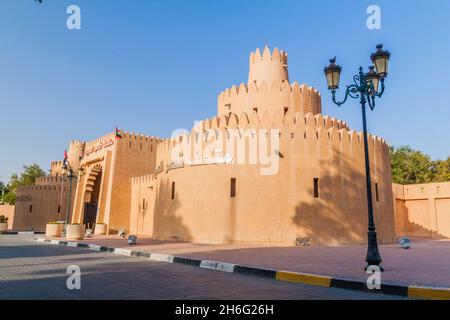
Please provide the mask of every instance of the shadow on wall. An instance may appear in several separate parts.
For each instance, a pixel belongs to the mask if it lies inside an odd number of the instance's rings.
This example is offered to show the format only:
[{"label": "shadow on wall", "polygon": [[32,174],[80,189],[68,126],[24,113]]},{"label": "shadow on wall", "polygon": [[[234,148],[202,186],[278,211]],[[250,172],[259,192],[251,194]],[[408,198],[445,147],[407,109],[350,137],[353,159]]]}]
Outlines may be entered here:
[{"label": "shadow on wall", "polygon": [[172,182],[167,179],[163,180],[160,180],[158,188],[156,190],[155,202],[153,210],[154,214],[153,235],[154,239],[181,241],[192,241],[193,239],[191,232],[183,223],[183,218],[176,215],[180,205],[175,188],[174,199],[172,199]]},{"label": "shadow on wall", "polygon": [[403,229],[396,234],[400,237],[409,237],[430,238],[447,239],[449,238],[442,234],[429,228],[427,228],[421,225],[414,222],[411,222],[409,218],[407,217],[404,223],[405,223],[404,229]]},{"label": "shadow on wall", "polygon": [[[329,159],[320,161],[318,175],[318,197],[314,197],[315,190],[312,181],[307,191],[310,196],[305,198],[311,200],[302,201],[296,206],[293,221],[298,227],[299,235],[310,238],[312,243],[323,244],[367,243],[367,237],[368,215],[364,163],[356,163],[359,157],[351,158],[344,153],[334,149]],[[372,183],[373,201],[378,238],[380,243],[393,242],[395,237],[392,196],[392,186],[379,186],[384,182],[377,165],[376,169],[372,169]],[[376,191],[374,187],[376,182],[378,186],[378,195],[379,201],[376,200]]]}]

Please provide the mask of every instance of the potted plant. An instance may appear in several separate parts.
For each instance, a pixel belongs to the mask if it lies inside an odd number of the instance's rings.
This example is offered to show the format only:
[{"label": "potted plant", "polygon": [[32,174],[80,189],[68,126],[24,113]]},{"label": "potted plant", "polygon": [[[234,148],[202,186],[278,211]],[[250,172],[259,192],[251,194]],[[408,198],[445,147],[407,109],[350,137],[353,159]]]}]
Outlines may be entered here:
[{"label": "potted plant", "polygon": [[83,224],[73,223],[75,224],[68,224],[67,226],[66,235],[66,239],[69,240],[83,240],[85,235],[85,225]]},{"label": "potted plant", "polygon": [[53,237],[61,237],[64,227],[64,221],[51,221],[46,224],[46,236]]},{"label": "potted plant", "polygon": [[8,222],[8,217],[4,216],[5,215],[0,215],[0,233],[6,233],[8,229],[8,225],[7,220]]},{"label": "potted plant", "polygon": [[107,224],[105,223],[96,223],[94,233],[96,235],[106,235],[107,233]]}]

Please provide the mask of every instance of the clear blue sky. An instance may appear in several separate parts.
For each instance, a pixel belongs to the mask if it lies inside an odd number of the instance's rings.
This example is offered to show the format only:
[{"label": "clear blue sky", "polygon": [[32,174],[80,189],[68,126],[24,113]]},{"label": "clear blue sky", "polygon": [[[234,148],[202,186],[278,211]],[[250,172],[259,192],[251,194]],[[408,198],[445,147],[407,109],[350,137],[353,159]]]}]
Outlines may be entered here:
[{"label": "clear blue sky", "polygon": [[[323,96],[323,113],[345,120],[353,128],[362,129],[358,102],[354,100],[339,109],[331,103],[322,70],[331,56],[336,55],[343,68],[343,83],[349,82],[359,65],[368,66],[370,54],[379,41],[393,53],[386,93],[376,110],[369,115],[369,128],[371,132],[385,138],[393,145],[409,145],[430,154],[434,158],[445,158],[450,155],[450,106],[448,102],[450,90],[449,60],[450,54],[450,0],[417,1],[403,0],[390,1],[372,0],[273,1],[265,0],[229,1],[183,0],[176,1],[112,0],[45,0],[42,4],[29,0],[2,0],[0,10],[0,122],[2,139],[0,145],[0,180],[7,181],[12,173],[20,171],[22,165],[35,162],[48,170],[50,160],[61,159],[69,139],[90,140],[112,131],[116,125],[125,130],[160,136],[169,136],[174,128],[191,128],[193,121],[213,116],[216,111],[216,96],[222,89],[247,81],[248,54],[257,47],[276,46],[289,52],[290,78],[318,88]],[[378,4],[382,11],[382,30],[368,30],[366,26],[366,10],[369,4]],[[71,4],[80,5],[82,13],[82,30],[66,29],[66,7]]]}]

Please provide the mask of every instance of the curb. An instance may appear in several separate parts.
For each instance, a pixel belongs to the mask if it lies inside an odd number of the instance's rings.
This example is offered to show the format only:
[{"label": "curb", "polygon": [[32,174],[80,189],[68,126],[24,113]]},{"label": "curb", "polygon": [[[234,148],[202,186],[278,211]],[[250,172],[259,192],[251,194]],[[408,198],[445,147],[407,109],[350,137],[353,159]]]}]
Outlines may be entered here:
[{"label": "curb", "polygon": [[1,233],[3,235],[42,235],[46,233],[42,231],[7,231],[9,232]]},{"label": "curb", "polygon": [[107,252],[130,257],[140,257],[145,258],[149,261],[154,261],[168,263],[175,263],[193,266],[211,270],[265,278],[284,282],[299,283],[316,286],[329,287],[359,291],[369,293],[394,295],[419,299],[450,300],[450,288],[429,287],[412,285],[404,285],[382,284],[380,289],[368,290],[366,282],[312,274],[268,269],[209,260],[200,260],[160,253],[153,253],[121,248],[113,248],[91,244],[87,244],[68,241],[52,240],[41,238],[34,238],[38,242],[55,244],[88,249],[100,252]]}]

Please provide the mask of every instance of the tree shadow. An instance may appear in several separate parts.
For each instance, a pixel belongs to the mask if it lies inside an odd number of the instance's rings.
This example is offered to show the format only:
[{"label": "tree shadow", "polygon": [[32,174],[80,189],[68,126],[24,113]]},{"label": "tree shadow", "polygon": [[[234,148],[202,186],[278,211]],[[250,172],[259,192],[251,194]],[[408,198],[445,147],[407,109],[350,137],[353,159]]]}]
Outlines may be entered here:
[{"label": "tree shadow", "polygon": [[[75,253],[62,247],[60,247],[53,245],[44,245],[40,246],[34,245],[21,245],[19,246],[0,246],[0,259],[23,258],[44,257],[57,256],[68,255],[72,255]],[[92,252],[83,252],[87,254]]]},{"label": "tree shadow", "polygon": [[192,234],[188,228],[183,222],[183,217],[176,214],[181,205],[180,201],[177,196],[176,190],[172,200],[172,182],[168,179],[160,179],[157,183],[155,199],[153,209],[153,239],[160,240],[182,242],[189,242],[193,240]]},{"label": "tree shadow", "polygon": [[[299,237],[309,238],[313,244],[348,244],[367,243],[368,213],[364,162],[359,163],[353,158],[338,149],[334,149],[329,158],[319,162],[318,170],[319,186],[319,194],[317,198],[305,197],[295,208],[295,214],[292,220],[298,227]],[[386,172],[380,172],[379,166],[374,166],[371,162],[372,190],[373,196],[374,218],[377,230],[379,243],[392,243],[395,239],[395,226],[393,210],[393,200],[392,189],[390,185],[390,171],[387,178]],[[313,182],[307,191],[310,195],[314,194]]]}]

